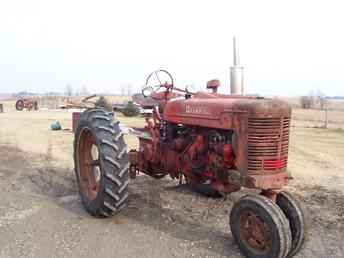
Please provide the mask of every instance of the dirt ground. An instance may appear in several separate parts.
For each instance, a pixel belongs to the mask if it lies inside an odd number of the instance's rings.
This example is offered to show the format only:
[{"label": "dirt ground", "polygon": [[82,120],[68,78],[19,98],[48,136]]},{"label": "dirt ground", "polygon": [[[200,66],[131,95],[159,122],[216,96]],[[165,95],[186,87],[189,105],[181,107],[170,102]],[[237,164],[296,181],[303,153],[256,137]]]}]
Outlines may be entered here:
[{"label": "dirt ground", "polygon": [[[220,199],[207,198],[192,192],[186,187],[168,179],[155,180],[145,176],[140,176],[131,182],[129,205],[119,215],[109,219],[95,219],[88,215],[81,206],[77,191],[73,168],[72,147],[73,135],[71,131],[71,113],[66,111],[55,111],[41,110],[37,112],[17,112],[13,110],[12,103],[5,103],[5,112],[0,115],[0,257],[131,257],[242,257],[230,233],[228,222],[228,215],[233,202],[249,190],[244,190]],[[292,128],[289,169],[294,177],[288,189],[298,197],[307,211],[308,237],[305,247],[297,257],[344,257],[344,155],[344,129],[334,129],[307,128],[298,124],[300,120],[296,119]],[[143,123],[140,119],[129,119],[119,116],[120,122],[129,126],[137,126]],[[50,125],[55,119],[59,121],[66,130],[58,131],[50,131]],[[130,136],[125,136],[130,148],[134,148],[137,140]]]}]

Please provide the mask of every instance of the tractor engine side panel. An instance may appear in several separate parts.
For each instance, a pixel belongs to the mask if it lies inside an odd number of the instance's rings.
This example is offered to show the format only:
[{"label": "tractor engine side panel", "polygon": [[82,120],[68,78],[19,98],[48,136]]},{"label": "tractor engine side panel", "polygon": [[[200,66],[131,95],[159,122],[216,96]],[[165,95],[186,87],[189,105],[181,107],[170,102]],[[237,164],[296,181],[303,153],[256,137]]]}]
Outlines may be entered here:
[{"label": "tractor engine side panel", "polygon": [[[225,175],[244,186],[251,188],[270,189],[279,189],[286,185],[288,181],[287,165],[288,159],[289,134],[291,110],[287,103],[278,100],[256,99],[211,99],[177,100],[168,102],[164,109],[164,126],[157,127],[153,124],[147,127],[147,131],[151,136],[150,140],[140,140],[139,161],[139,170],[151,176],[168,174],[173,178],[179,178],[181,172],[195,182],[204,182],[210,179],[226,184]],[[219,142],[215,148],[211,146],[209,138],[213,131],[222,135],[231,135],[230,140],[223,143]],[[223,166],[224,159],[234,164]],[[230,155],[219,155],[219,149]]]}]

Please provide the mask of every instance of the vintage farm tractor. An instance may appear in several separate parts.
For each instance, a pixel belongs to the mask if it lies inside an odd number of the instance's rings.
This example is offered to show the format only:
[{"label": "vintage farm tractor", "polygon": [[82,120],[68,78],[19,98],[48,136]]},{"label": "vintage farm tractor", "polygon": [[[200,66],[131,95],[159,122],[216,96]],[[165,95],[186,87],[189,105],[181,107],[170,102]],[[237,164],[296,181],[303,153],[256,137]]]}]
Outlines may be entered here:
[{"label": "vintage farm tractor", "polygon": [[22,111],[24,108],[30,111],[33,110],[38,110],[38,102],[36,100],[30,99],[21,98],[16,101],[15,107],[17,111]]},{"label": "vintage farm tractor", "polygon": [[[97,217],[109,217],[125,207],[128,197],[129,177],[134,179],[139,172],[158,179],[168,175],[172,178],[184,181],[197,189],[209,189],[220,194],[227,194],[241,189],[241,187],[256,189],[256,194],[247,195],[239,199],[234,205],[229,216],[229,222],[232,234],[245,257],[276,258],[293,257],[301,248],[305,238],[304,227],[305,221],[303,212],[299,204],[290,193],[283,190],[289,179],[287,169],[291,108],[283,101],[250,96],[218,94],[219,80],[208,81],[207,87],[210,92],[202,92],[192,93],[175,87],[172,77],[167,71],[160,70],[150,74],[141,93],[148,98],[142,104],[144,108],[153,111],[145,115],[146,127],[136,130],[139,140],[139,148],[128,152],[119,124],[112,114],[100,109],[89,109],[82,114],[75,134],[74,151],[75,169],[82,202],[88,212]],[[168,76],[168,80],[161,80],[162,75]],[[152,84],[152,79],[157,79],[158,83]]]}]

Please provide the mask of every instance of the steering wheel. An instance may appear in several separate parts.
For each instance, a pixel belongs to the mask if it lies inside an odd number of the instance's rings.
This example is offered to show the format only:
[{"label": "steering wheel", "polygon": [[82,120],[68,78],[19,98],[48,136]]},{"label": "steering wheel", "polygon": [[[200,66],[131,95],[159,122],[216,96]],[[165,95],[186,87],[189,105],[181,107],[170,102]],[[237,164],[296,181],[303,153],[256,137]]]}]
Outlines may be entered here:
[{"label": "steering wheel", "polygon": [[157,70],[153,72],[147,77],[145,86],[143,87],[142,92],[143,96],[147,97],[151,95],[154,92],[160,92],[161,89],[164,88],[164,91],[172,91],[174,87],[174,81],[172,76],[168,71],[164,70]]}]

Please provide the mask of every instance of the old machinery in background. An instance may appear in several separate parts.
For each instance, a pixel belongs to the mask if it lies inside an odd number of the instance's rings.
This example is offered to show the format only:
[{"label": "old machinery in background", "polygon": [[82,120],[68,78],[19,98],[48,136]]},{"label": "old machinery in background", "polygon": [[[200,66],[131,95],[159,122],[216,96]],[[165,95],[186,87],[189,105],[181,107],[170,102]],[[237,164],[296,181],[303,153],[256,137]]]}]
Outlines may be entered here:
[{"label": "old machinery in background", "polygon": [[33,99],[21,98],[16,101],[15,107],[17,111],[21,111],[25,109],[29,110],[29,111],[33,110],[37,110],[39,109],[38,105],[38,101]]}]

